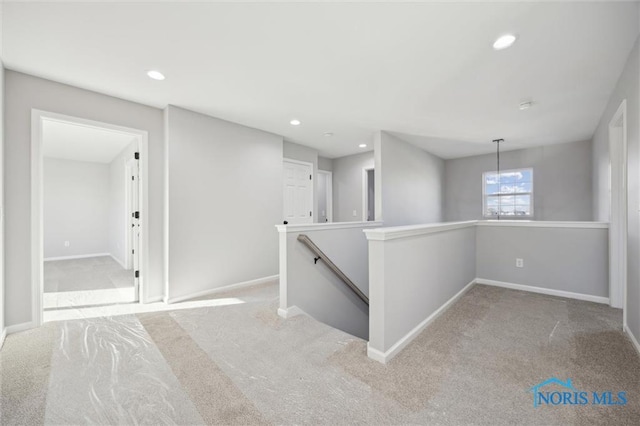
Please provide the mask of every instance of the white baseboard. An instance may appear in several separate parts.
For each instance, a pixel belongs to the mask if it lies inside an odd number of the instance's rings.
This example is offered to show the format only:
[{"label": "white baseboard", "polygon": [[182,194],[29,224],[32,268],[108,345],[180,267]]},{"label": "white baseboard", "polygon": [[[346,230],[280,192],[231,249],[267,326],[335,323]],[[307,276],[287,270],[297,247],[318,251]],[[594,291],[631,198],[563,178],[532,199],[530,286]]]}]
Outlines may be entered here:
[{"label": "white baseboard", "polygon": [[623,329],[627,334],[631,340],[635,348],[639,355],[640,355],[640,344],[636,338],[627,325],[624,325]]},{"label": "white baseboard", "polygon": [[605,297],[570,292],[526,285],[477,278],[475,283],[511,289],[524,291],[542,294],[562,297],[599,303],[605,304],[609,304],[609,298]]},{"label": "white baseboard", "polygon": [[6,327],[6,335],[7,335],[24,331],[34,328],[35,328],[35,324],[31,321],[23,323],[22,323],[9,326]]},{"label": "white baseboard", "polygon": [[7,332],[6,328],[3,328],[0,333],[0,350],[1,350],[5,340],[7,333]]},{"label": "white baseboard", "polygon": [[77,255],[70,256],[50,257],[42,259],[46,262],[46,261],[67,260],[77,259],[90,258],[96,257],[113,256],[109,253],[93,253],[95,254]]},{"label": "white baseboard", "polygon": [[306,315],[306,314],[303,310],[298,307],[294,305],[289,307],[285,309],[281,308],[279,308],[277,312],[279,316],[285,319],[291,318],[295,316],[302,315]]},{"label": "white baseboard", "polygon": [[123,269],[127,270],[125,263],[118,258],[114,255],[113,254],[109,254],[110,257],[120,265]]},{"label": "white baseboard", "polygon": [[452,297],[429,316],[415,327],[385,352],[383,352],[370,346],[370,343],[367,343],[367,354],[369,358],[385,364],[395,356],[420,334],[423,330],[450,307],[475,284],[476,280],[475,279],[466,285],[456,294]]},{"label": "white baseboard", "polygon": [[198,292],[187,295],[177,297],[173,298],[168,298],[167,303],[171,304],[188,300],[209,295],[252,286],[257,285],[276,280],[279,278],[279,275],[270,276],[257,279],[234,284]]}]

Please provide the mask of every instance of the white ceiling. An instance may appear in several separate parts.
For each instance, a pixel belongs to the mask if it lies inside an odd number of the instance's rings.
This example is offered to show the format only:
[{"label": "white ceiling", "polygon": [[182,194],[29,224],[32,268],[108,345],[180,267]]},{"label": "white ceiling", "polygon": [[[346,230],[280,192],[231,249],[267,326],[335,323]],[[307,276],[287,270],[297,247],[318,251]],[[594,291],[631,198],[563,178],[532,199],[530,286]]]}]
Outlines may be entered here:
[{"label": "white ceiling", "polygon": [[[12,2],[3,4],[3,59],[6,67],[162,108],[172,104],[282,135],[288,140],[312,146],[330,158],[359,152],[358,143],[371,143],[376,129],[409,136],[413,143],[429,146],[437,154],[447,158],[494,151],[490,140],[503,137],[512,148],[590,139],[638,34],[638,5],[630,2],[474,3],[241,3],[64,3]],[[510,31],[520,36],[513,48],[495,52],[491,46],[496,37]],[[168,77],[162,82],[150,80],[144,72],[157,68]],[[518,103],[533,99],[534,108],[519,112]],[[288,125],[292,117],[303,121],[297,128]],[[322,135],[327,131],[335,134],[330,139]]]},{"label": "white ceiling", "polygon": [[43,157],[108,164],[131,143],[135,140],[135,136],[109,130],[44,119],[42,128],[43,136]]}]

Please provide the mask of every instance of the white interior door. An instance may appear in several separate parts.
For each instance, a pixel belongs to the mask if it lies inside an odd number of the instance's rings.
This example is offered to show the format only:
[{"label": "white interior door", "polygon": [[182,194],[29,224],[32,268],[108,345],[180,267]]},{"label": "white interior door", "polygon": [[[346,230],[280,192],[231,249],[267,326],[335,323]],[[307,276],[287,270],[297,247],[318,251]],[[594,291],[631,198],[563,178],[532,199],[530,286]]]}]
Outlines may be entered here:
[{"label": "white interior door", "polygon": [[284,216],[284,220],[290,224],[313,223],[313,165],[309,163],[285,160],[283,166]]}]

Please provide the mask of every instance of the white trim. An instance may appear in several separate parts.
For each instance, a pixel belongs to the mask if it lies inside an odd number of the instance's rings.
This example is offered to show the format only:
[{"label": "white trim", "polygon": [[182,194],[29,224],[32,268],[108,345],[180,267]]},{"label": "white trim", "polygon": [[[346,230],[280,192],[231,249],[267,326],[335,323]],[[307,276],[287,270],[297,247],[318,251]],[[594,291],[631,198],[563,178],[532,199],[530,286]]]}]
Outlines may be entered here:
[{"label": "white trim", "polygon": [[624,332],[626,332],[634,346],[634,347],[640,356],[640,344],[634,335],[629,328],[628,325],[625,324],[623,327]]},{"label": "white trim", "polygon": [[[627,162],[627,120],[627,101],[623,99],[608,125],[610,175],[609,179],[610,197],[610,212],[609,219],[612,225],[609,235],[609,293],[611,306],[617,308],[623,308],[623,324],[627,323],[626,301],[627,279],[627,231],[628,225]],[[617,128],[621,133],[621,141],[614,137]],[[617,154],[614,164],[613,154],[614,150]],[[614,185],[614,176],[618,185]],[[614,218],[614,210],[618,212]],[[620,176],[619,183],[616,176]],[[617,125],[621,121],[621,126]]]},{"label": "white trim", "polygon": [[371,230],[367,229],[364,230],[368,240],[383,241],[416,236],[435,233],[470,227],[475,227],[477,221],[473,220],[474,221],[453,222],[447,223],[438,223],[422,225],[417,225],[393,227],[372,229]]},{"label": "white trim", "polygon": [[280,317],[286,319],[292,318],[292,317],[300,315],[306,315],[306,312],[294,305],[289,307],[285,309],[281,308],[278,308],[277,312]]},{"label": "white trim", "polygon": [[3,328],[0,333],[0,348],[1,350],[4,343],[7,333],[7,329],[5,328]]},{"label": "white trim", "polygon": [[275,225],[278,231],[282,233],[309,231],[316,231],[340,229],[359,228],[367,227],[368,228],[374,228],[382,226],[384,222],[378,221],[370,221],[366,222],[346,222],[324,223],[303,224],[281,225]]},{"label": "white trim", "polygon": [[481,278],[477,278],[475,283],[498,287],[523,291],[561,297],[598,303],[605,304],[609,304],[609,298],[605,297],[585,294],[545,288],[527,285],[511,283],[485,279]]},{"label": "white trim", "polygon": [[401,351],[411,342],[428,326],[443,313],[448,309],[470,289],[477,281],[474,279],[463,287],[462,289],[436,310],[399,340],[390,348],[386,352],[370,347],[368,342],[367,344],[367,353],[368,357],[384,364],[385,364],[394,357]]},{"label": "white trim", "polygon": [[139,208],[141,218],[140,225],[140,274],[139,283],[140,299],[142,303],[146,302],[147,287],[145,282],[149,269],[148,261],[149,245],[149,236],[148,229],[149,221],[147,215],[148,209],[148,135],[147,131],[120,126],[36,109],[32,109],[31,114],[31,218],[31,291],[32,296],[31,311],[32,323],[35,328],[43,324],[43,295],[44,291],[43,270],[43,195],[42,172],[43,168],[42,151],[42,124],[44,120],[67,123],[91,128],[106,129],[110,131],[130,135],[138,139],[138,151],[141,157],[139,167],[141,200]]},{"label": "white trim", "polygon": [[113,256],[109,253],[92,253],[94,254],[76,255],[67,256],[51,257],[45,258],[42,260],[46,262],[50,261],[67,260],[80,259],[89,258],[100,257],[104,257]]},{"label": "white trim", "polygon": [[28,322],[17,324],[11,326],[7,326],[5,330],[6,334],[7,335],[8,335],[28,330],[37,327],[37,326],[33,321],[29,321],[31,322]]},{"label": "white trim", "polygon": [[169,299],[167,303],[169,304],[176,303],[196,298],[218,293],[225,292],[238,289],[252,286],[261,284],[272,281],[276,280],[280,277],[277,275],[269,276],[247,281],[206,290],[198,292]]},{"label": "white trim", "polygon": [[160,295],[161,296],[148,297],[147,302],[146,300],[145,304],[148,304],[160,302],[166,303],[164,301],[164,296]]},{"label": "white trim", "polygon": [[333,196],[332,192],[333,173],[332,171],[318,170],[316,174],[321,174],[326,175],[326,216],[328,221],[324,223],[329,223],[333,222]]},{"label": "white trim", "polygon": [[603,222],[573,221],[542,221],[520,220],[482,220],[477,223],[478,226],[491,226],[514,227],[531,227],[554,228],[575,228],[598,229],[605,229],[609,228],[609,222]]}]

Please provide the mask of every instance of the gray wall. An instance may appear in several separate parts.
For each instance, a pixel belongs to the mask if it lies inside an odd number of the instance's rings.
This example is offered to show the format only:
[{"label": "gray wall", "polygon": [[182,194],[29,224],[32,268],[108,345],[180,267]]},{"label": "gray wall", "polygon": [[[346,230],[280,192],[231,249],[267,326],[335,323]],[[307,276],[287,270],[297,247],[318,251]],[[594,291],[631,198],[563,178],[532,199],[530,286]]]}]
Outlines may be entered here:
[{"label": "gray wall", "polygon": [[[532,167],[534,176],[534,220],[549,220],[586,221],[592,220],[591,157],[591,141],[585,141],[502,152],[500,156],[501,170]],[[484,172],[496,170],[496,154],[489,154],[445,161],[445,172],[444,199],[445,221],[477,220],[483,219],[482,176]]]},{"label": "gray wall", "polygon": [[6,276],[5,313],[6,325],[14,325],[31,321],[31,243],[30,238],[31,154],[31,112],[32,108],[148,131],[149,135],[149,269],[146,289],[148,298],[160,298],[163,291],[163,181],[164,168],[163,119],[161,110],[78,88],[7,70],[5,76],[5,153],[4,164],[6,176],[12,176],[5,183]]},{"label": "gray wall", "polygon": [[475,224],[467,227],[388,241],[369,241],[370,299],[370,347],[383,353],[387,351],[468,284],[475,279],[476,233]]},{"label": "gray wall", "polygon": [[[364,153],[337,158],[333,160],[333,202],[334,222],[344,222],[363,221],[363,182],[363,170],[366,168],[373,168],[374,164],[374,156],[373,152],[366,152]],[[352,215],[354,210],[356,211],[356,216]]]},{"label": "gray wall", "polygon": [[170,300],[228,285],[266,277],[278,274],[278,238],[273,226],[282,220],[282,137],[175,107],[170,105],[167,109],[168,177],[169,192],[168,209],[168,278]]},{"label": "gray wall", "polygon": [[[99,254],[109,253],[110,168],[108,164],[49,158],[43,158],[43,230],[44,258]],[[64,241],[71,243],[65,248]]]},{"label": "gray wall", "polygon": [[318,166],[319,170],[332,171],[333,171],[333,160],[325,157],[318,156]]},{"label": "gray wall", "polygon": [[[477,278],[484,279],[603,297],[608,297],[608,229],[556,228],[549,228],[521,226],[478,225],[477,230]],[[524,259],[524,268],[516,267],[516,258]]]},{"label": "gray wall", "polygon": [[442,203],[444,172],[444,160],[386,132],[380,132],[376,135],[375,146],[375,166],[377,171],[375,180],[376,198],[376,220],[383,220],[386,226],[396,226],[439,222],[443,220]]},{"label": "gray wall", "polygon": [[[5,329],[5,323],[5,270],[4,266],[5,258],[4,252],[5,238],[5,221],[4,184],[4,108],[5,91],[4,88],[5,82],[4,67],[0,56],[0,348],[2,347],[3,341],[2,336]],[[0,51],[1,49],[1,35],[0,33]],[[2,5],[0,5],[1,12]]]},{"label": "gray wall", "polygon": [[627,254],[628,258],[627,311],[628,326],[637,339],[640,338],[640,261],[640,217],[638,213],[640,202],[640,127],[639,113],[640,69],[639,59],[640,41],[637,40],[630,54],[629,58],[616,86],[593,137],[593,160],[594,168],[593,181],[594,203],[594,213],[596,220],[609,221],[609,155],[608,148],[609,140],[608,129],[609,123],[623,99],[627,100],[628,180],[628,233]]}]

